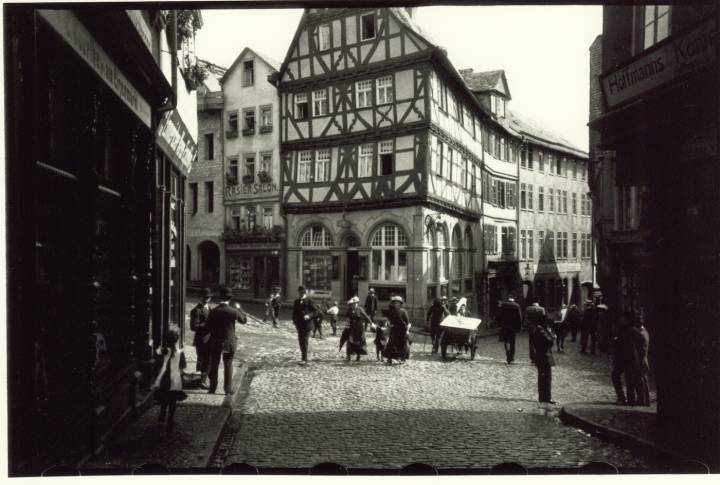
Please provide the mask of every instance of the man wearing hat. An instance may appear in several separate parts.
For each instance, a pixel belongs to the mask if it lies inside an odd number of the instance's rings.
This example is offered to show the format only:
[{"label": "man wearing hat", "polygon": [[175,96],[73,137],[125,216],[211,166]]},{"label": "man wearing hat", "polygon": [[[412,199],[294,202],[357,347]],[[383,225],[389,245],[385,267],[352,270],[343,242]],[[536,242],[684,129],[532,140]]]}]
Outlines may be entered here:
[{"label": "man wearing hat", "polygon": [[320,311],[310,298],[308,298],[304,286],[299,286],[298,291],[299,297],[294,301],[293,310],[293,322],[297,330],[298,334],[299,345],[301,353],[301,364],[307,364],[307,353],[310,333],[313,326],[313,320],[318,316]]},{"label": "man wearing hat", "polygon": [[[373,288],[370,288],[364,304],[365,312],[369,318],[373,323],[375,314],[378,308],[378,299]],[[366,322],[365,327],[366,332],[367,330],[368,324]]]},{"label": "man wearing hat", "polygon": [[551,321],[546,318],[542,322],[537,324],[531,334],[531,344],[534,350],[534,362],[538,372],[538,390],[539,402],[554,404],[556,402],[551,399],[552,368],[555,364],[552,350],[555,338],[550,328]]},{"label": "man wearing hat", "polygon": [[520,306],[515,302],[513,293],[508,295],[507,301],[502,303],[499,312],[498,321],[500,328],[500,338],[503,342],[505,347],[507,364],[513,363],[515,356],[515,345],[516,335],[521,329],[522,319]]},{"label": "man wearing hat", "polygon": [[588,343],[588,339],[590,339],[590,354],[595,355],[595,349],[597,336],[598,316],[597,310],[593,304],[592,300],[588,299],[587,298],[585,310],[583,312],[580,331],[581,353],[586,354]]},{"label": "man wearing hat", "polygon": [[[432,353],[437,353],[439,344],[440,325],[444,319],[449,315],[449,312],[443,301],[443,300],[436,298],[426,313],[426,321],[428,322],[430,329],[430,333],[432,345]],[[442,298],[446,300],[447,296]]]},{"label": "man wearing hat", "polygon": [[210,356],[208,347],[210,338],[209,328],[207,326],[207,321],[210,311],[209,304],[212,295],[210,288],[203,288],[201,292],[201,302],[196,305],[190,312],[190,328],[194,332],[193,345],[196,349],[197,359],[196,370],[201,373],[201,380],[200,387],[203,389],[209,389],[208,373],[210,365]]},{"label": "man wearing hat", "polygon": [[209,312],[207,323],[210,333],[210,342],[211,362],[209,374],[210,382],[209,393],[215,393],[218,383],[218,373],[220,358],[222,357],[224,369],[224,388],[225,394],[233,393],[232,384],[232,377],[233,373],[232,366],[234,354],[237,346],[237,339],[235,329],[235,322],[246,323],[246,317],[239,304],[229,305],[232,298],[232,292],[230,288],[224,287],[220,291],[220,304]]},{"label": "man wearing hat", "polygon": [[358,306],[360,300],[356,295],[347,302],[349,307],[347,313],[347,338],[346,361],[350,361],[352,353],[356,355],[356,360],[360,360],[360,355],[367,355],[366,340],[364,329],[369,323],[374,327],[374,325],[364,310]]}]

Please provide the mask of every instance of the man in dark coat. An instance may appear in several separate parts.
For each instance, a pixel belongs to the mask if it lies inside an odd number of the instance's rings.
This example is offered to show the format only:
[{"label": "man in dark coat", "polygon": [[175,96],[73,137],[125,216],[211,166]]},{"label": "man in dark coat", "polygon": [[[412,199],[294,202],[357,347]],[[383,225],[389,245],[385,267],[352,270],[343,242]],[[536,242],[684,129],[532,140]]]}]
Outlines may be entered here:
[{"label": "man in dark coat", "polygon": [[586,353],[588,344],[588,339],[590,339],[590,351],[592,355],[595,355],[595,350],[597,335],[598,314],[596,309],[591,300],[587,299],[586,302],[586,307],[583,313],[580,331],[581,333],[581,348],[580,352],[584,354]]},{"label": "man in dark coat", "polygon": [[205,389],[209,389],[209,379],[208,375],[210,364],[209,342],[210,338],[209,328],[207,326],[207,320],[210,312],[209,305],[212,294],[210,288],[203,288],[201,294],[202,301],[193,308],[190,313],[190,328],[194,332],[193,345],[196,349],[197,359],[196,370],[201,373],[201,379],[200,388]]},{"label": "man in dark coat", "polygon": [[572,342],[576,342],[581,318],[581,313],[576,304],[572,304],[568,309],[566,315],[565,320],[567,324],[567,330],[571,333],[572,337]]},{"label": "man in dark coat", "polygon": [[301,285],[298,289],[299,297],[294,301],[293,310],[293,322],[296,328],[298,335],[299,345],[301,353],[301,364],[304,365],[307,363],[307,353],[310,333],[313,327],[313,320],[318,317],[320,311],[311,299],[307,297],[306,289]]},{"label": "man in dark coat", "polygon": [[[364,304],[365,312],[370,319],[371,322],[374,322],[375,313],[377,312],[378,308],[378,299],[373,288],[370,288]],[[366,322],[364,327],[366,331],[369,323]]]},{"label": "man in dark coat", "polygon": [[649,334],[642,323],[641,315],[636,315],[633,319],[633,324],[630,330],[630,343],[632,351],[632,362],[629,370],[632,376],[629,384],[633,386],[634,395],[631,404],[643,406],[650,406],[649,388],[647,378],[649,367],[648,353],[649,347]]},{"label": "man in dark coat", "polygon": [[509,294],[507,301],[502,303],[499,311],[498,320],[500,327],[500,337],[503,342],[505,347],[507,363],[509,364],[514,361],[515,351],[515,345],[516,333],[521,331],[522,319],[520,306],[515,302],[513,294]]},{"label": "man in dark coat", "polygon": [[550,329],[550,320],[544,319],[542,324],[536,325],[532,333],[531,342],[534,349],[534,361],[538,371],[538,388],[539,402],[552,403],[556,403],[551,398],[551,388],[552,374],[551,369],[555,364],[552,351],[555,338]]},{"label": "man in dark coat", "polygon": [[528,333],[529,349],[529,357],[531,362],[535,362],[534,357],[534,349],[532,343],[532,334],[537,325],[544,324],[547,318],[547,314],[545,308],[541,306],[537,297],[532,299],[532,304],[526,308],[524,319],[524,325],[527,329]]},{"label": "man in dark coat", "polygon": [[[616,404],[626,404],[630,401],[634,401],[634,386],[632,383],[632,341],[630,333],[632,328],[632,315],[627,311],[623,316],[623,325],[618,334],[614,340],[613,368],[611,374],[611,378],[616,394]],[[624,373],[627,390],[627,394],[623,391],[622,378]]]},{"label": "man in dark coat", "polygon": [[428,322],[430,329],[430,333],[432,345],[432,353],[437,353],[439,344],[440,325],[444,319],[449,315],[449,312],[440,299],[435,299],[433,303],[428,310],[426,314],[426,321]]},{"label": "man in dark coat", "polygon": [[224,369],[224,388],[225,394],[233,393],[232,384],[232,377],[233,373],[232,366],[234,354],[237,346],[237,339],[235,329],[235,322],[246,323],[246,316],[238,303],[230,304],[232,297],[232,292],[229,288],[225,287],[220,290],[220,304],[209,312],[207,323],[210,333],[211,364],[209,373],[210,383],[209,393],[215,393],[218,382],[218,372],[220,359],[222,358]]}]

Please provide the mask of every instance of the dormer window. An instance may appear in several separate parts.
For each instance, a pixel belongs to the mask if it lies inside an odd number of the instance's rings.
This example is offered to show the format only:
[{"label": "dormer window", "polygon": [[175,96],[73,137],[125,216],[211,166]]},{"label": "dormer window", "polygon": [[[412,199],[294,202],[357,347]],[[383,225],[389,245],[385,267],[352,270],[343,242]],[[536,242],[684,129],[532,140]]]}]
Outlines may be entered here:
[{"label": "dormer window", "polygon": [[367,40],[375,38],[375,14],[373,13],[361,16],[361,40]]},{"label": "dormer window", "polygon": [[491,94],[490,97],[490,108],[492,113],[501,118],[505,118],[505,99],[497,95]]}]

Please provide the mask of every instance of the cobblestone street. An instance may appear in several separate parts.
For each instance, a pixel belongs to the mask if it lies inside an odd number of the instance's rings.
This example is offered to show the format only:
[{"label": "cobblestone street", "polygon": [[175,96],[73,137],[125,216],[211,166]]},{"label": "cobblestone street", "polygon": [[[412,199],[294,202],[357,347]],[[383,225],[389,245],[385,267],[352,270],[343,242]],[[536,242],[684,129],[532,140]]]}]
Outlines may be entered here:
[{"label": "cobblestone street", "polygon": [[[251,364],[249,392],[236,407],[228,427],[238,432],[226,434],[218,464],[246,463],[260,467],[309,467],[322,462],[333,462],[355,468],[399,468],[418,461],[441,468],[487,468],[503,462],[515,462],[527,467],[576,467],[591,462],[605,462],[622,469],[655,468],[655,463],[561,423],[557,417],[561,405],[573,402],[613,402],[615,396],[609,379],[610,357],[579,355],[577,343],[566,342],[566,353],[558,355],[553,374],[553,405],[537,403],[536,371],[527,358],[527,336],[518,336],[516,364],[506,365],[502,344],[492,337],[482,339],[475,361],[462,354],[445,361],[430,352],[429,342],[423,347],[423,337],[416,334],[410,361],[404,365],[385,366],[376,361],[369,333],[369,355],[360,362],[345,363],[338,349],[338,337],[327,336],[330,328],[324,323],[325,339],[311,339],[308,366],[298,366],[299,354],[294,326],[284,319],[278,329],[255,323],[239,327],[239,357]],[[256,315],[261,314],[250,306],[246,307]]]}]

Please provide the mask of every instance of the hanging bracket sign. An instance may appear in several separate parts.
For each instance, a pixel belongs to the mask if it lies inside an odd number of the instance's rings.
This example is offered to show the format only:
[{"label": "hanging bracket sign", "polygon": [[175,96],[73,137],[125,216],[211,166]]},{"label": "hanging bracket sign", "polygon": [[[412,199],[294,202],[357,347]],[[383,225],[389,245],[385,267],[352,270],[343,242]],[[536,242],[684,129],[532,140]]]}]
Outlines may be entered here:
[{"label": "hanging bracket sign", "polygon": [[148,102],[143,98],[73,13],[68,10],[51,10],[39,9],[38,13],[71,47],[99,76],[109,87],[149,129],[151,126],[151,108]]},{"label": "hanging bracket sign", "polygon": [[157,135],[157,143],[165,152],[173,158],[173,162],[183,171],[184,175],[188,175],[197,154],[197,146],[194,140],[177,110],[173,110],[165,113],[159,123]]}]

